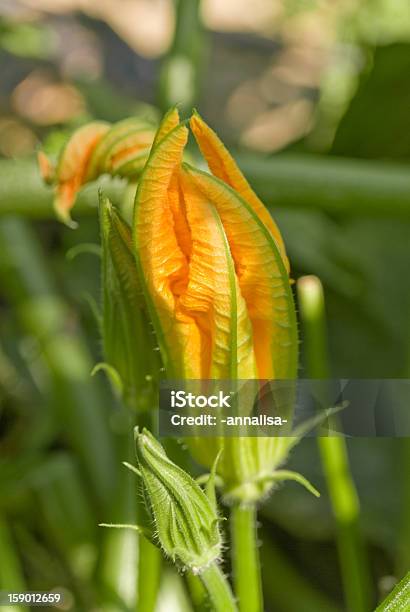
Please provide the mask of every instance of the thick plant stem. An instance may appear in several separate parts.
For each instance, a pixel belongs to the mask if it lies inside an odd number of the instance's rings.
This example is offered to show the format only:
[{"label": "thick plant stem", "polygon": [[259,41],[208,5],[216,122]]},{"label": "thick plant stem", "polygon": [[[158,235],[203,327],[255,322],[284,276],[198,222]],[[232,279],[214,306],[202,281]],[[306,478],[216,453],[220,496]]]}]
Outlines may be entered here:
[{"label": "thick plant stem", "polygon": [[182,111],[188,112],[196,102],[198,97],[203,70],[201,68],[206,50],[206,33],[202,25],[200,14],[200,0],[176,0],[176,4],[174,38],[170,49],[163,61],[160,80],[159,105],[164,111],[175,104],[179,104]]},{"label": "thick plant stem", "polygon": [[232,551],[232,561],[234,578],[235,592],[238,598],[239,610],[242,612],[262,612],[263,608],[263,603],[261,581],[260,562],[257,541],[256,508],[255,505],[243,505],[237,504],[232,508],[230,517],[231,527]]},{"label": "thick plant stem", "polygon": [[235,602],[229,583],[218,565],[214,562],[201,573],[200,577],[209,597],[212,612],[237,612],[238,609]]},{"label": "thick plant stem", "polygon": [[[331,504],[337,528],[337,542],[342,579],[347,609],[351,612],[368,612],[371,608],[370,598],[371,580],[359,524],[360,505],[355,486],[350,470],[346,443],[344,437],[318,437],[318,446]],[[306,369],[309,376],[314,379],[329,379],[323,288],[319,279],[313,276],[307,276],[299,279],[297,286],[300,312],[305,336],[306,352]]]},{"label": "thick plant stem", "polygon": [[209,612],[209,608],[207,596],[207,593],[203,584],[198,576],[191,573],[186,574],[186,580],[189,592],[192,602],[194,608],[196,612]]},{"label": "thick plant stem", "polygon": [[[391,217],[408,218],[410,213],[410,177],[406,165],[332,157],[318,157],[310,155],[283,154],[263,159],[256,155],[237,156],[238,163],[252,185],[267,207],[288,209],[319,210],[351,216]],[[28,218],[53,219],[55,215],[52,204],[53,192],[51,188],[43,185],[37,164],[33,158],[21,160],[0,160],[0,216],[8,214],[23,215]],[[103,187],[105,193],[113,203],[120,203],[127,183],[120,180],[112,180],[105,177],[98,182],[85,187],[78,196],[74,216],[97,214],[98,187]]]}]

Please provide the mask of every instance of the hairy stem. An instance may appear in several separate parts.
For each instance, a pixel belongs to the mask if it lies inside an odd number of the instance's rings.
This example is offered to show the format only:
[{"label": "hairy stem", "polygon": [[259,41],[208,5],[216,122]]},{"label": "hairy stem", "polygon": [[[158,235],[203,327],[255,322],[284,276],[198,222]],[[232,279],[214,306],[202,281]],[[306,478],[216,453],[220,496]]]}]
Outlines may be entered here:
[{"label": "hairy stem", "polygon": [[234,577],[235,591],[238,598],[239,608],[240,612],[261,612],[263,609],[260,564],[257,540],[256,511],[255,505],[243,505],[237,504],[232,508],[230,520],[231,524],[232,552],[232,561]]},{"label": "hairy stem", "polygon": [[207,594],[205,587],[201,580],[198,576],[191,573],[186,574],[186,580],[189,592],[192,602],[194,608],[196,612],[209,612],[209,608]]},{"label": "hairy stem", "polygon": [[237,612],[237,608],[231,589],[227,580],[217,563],[214,562],[199,575],[205,587],[211,604],[211,608],[213,612]]}]

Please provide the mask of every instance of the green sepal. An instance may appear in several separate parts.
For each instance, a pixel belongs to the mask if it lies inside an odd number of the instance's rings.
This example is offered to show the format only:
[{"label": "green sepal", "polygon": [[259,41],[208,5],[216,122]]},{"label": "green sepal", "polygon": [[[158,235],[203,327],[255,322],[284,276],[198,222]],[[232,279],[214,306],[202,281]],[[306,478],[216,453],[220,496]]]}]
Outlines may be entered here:
[{"label": "green sepal", "polygon": [[302,438],[316,427],[321,424],[327,419],[329,419],[348,406],[349,402],[344,400],[340,405],[337,405],[320,411],[316,414],[308,419],[307,419],[301,423],[293,430],[292,435],[295,439],[296,443]]},{"label": "green sepal", "polygon": [[212,466],[211,473],[210,471],[209,477],[205,485],[205,492],[215,511],[217,510],[217,504],[215,488],[216,488],[217,467],[222,453],[223,453],[223,448],[221,448],[218,453]]},{"label": "green sepal", "polygon": [[101,246],[97,244],[93,243],[81,243],[72,247],[66,252],[66,256],[67,260],[72,261],[79,255],[84,254],[92,254],[101,257]]},{"label": "green sepal", "polygon": [[98,304],[95,298],[89,293],[83,293],[82,296],[85,301],[89,307],[92,315],[93,316],[99,332],[102,334],[102,330],[103,320],[102,313]]},{"label": "green sepal", "polygon": [[289,470],[276,470],[272,475],[268,476],[265,480],[273,483],[292,480],[300,484],[316,497],[320,497],[319,491],[300,473]]},{"label": "green sepal", "polygon": [[101,527],[107,528],[124,529],[130,529],[136,531],[140,534],[144,534],[145,535],[144,531],[140,526],[131,524],[119,524],[103,523],[99,523],[98,526]]},{"label": "green sepal", "polygon": [[121,398],[123,396],[124,388],[121,378],[118,372],[114,367],[107,363],[103,362],[100,362],[96,364],[91,372],[91,376],[93,376],[100,371],[104,371],[112,384],[113,387]]},{"label": "green sepal", "polygon": [[140,289],[132,247],[132,241],[130,228],[107,198],[100,195],[100,217],[102,248],[102,278],[103,318],[102,329],[105,364],[104,369],[109,373],[116,372],[122,384],[122,400],[129,406],[141,411],[152,409],[155,403],[157,380],[161,365],[152,328],[145,309],[145,305]]},{"label": "green sepal", "polygon": [[142,477],[141,472],[133,465],[129,463],[124,461],[123,463],[122,461],[122,465],[131,471],[135,474],[140,478]]},{"label": "green sepal", "polygon": [[119,529],[126,529],[136,531],[139,535],[143,536],[154,545],[157,545],[155,541],[154,534],[147,529],[141,526],[132,524],[119,524],[103,523],[99,523],[99,527]]}]

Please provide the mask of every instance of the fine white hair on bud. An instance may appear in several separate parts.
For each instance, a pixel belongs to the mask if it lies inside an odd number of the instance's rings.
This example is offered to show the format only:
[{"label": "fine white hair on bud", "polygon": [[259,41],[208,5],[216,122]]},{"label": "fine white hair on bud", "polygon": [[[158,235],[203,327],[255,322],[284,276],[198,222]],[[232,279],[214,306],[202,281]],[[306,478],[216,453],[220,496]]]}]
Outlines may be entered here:
[{"label": "fine white hair on bud", "polygon": [[168,458],[162,446],[146,428],[140,431],[136,427],[135,438],[138,467],[145,500],[154,525],[155,538],[166,555],[183,570],[189,570],[196,574],[200,574],[221,556],[222,545],[213,485],[213,473],[209,478],[205,491],[200,486],[192,477]]}]

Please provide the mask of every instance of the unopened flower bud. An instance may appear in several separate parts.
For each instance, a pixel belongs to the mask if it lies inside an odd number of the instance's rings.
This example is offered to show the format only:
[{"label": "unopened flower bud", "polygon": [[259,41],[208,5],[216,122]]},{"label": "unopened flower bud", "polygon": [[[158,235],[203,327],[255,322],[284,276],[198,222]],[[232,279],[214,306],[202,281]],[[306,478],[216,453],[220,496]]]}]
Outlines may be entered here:
[{"label": "unopened flower bud", "polygon": [[162,445],[145,429],[140,433],[137,428],[135,432],[136,448],[144,496],[155,526],[154,540],[159,542],[164,552],[171,560],[182,568],[197,574],[201,573],[221,555],[221,539],[218,523],[218,517],[211,484],[206,493],[192,477],[168,458]]},{"label": "unopened flower bud", "polygon": [[49,159],[43,151],[39,151],[38,160],[40,171],[44,181],[55,186],[54,206],[57,216],[65,223],[70,226],[76,226],[71,219],[71,211],[78,191],[87,183],[98,178],[102,174],[124,177],[131,180],[136,180],[143,168],[149,153],[155,133],[155,128],[135,116],[112,124],[106,122],[94,121],[86,124],[75,131],[71,136],[61,151],[56,165]]}]

